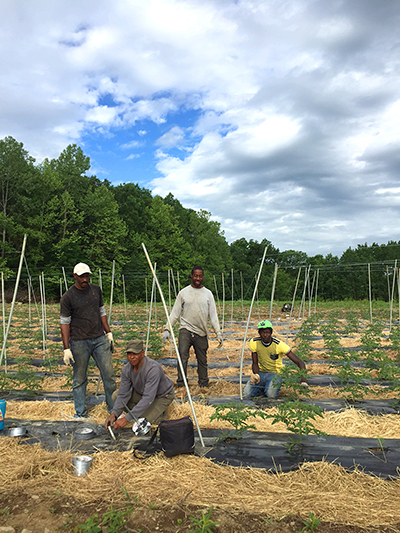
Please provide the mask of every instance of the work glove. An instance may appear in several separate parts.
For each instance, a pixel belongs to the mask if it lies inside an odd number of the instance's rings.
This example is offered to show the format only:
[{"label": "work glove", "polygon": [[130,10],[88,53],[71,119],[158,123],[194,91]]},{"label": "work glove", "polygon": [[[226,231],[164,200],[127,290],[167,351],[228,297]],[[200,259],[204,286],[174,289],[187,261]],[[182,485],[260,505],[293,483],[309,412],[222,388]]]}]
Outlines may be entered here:
[{"label": "work glove", "polygon": [[68,348],[69,349],[64,349],[63,354],[63,358],[65,366],[66,365],[73,364],[75,361],[72,353],[70,349]]},{"label": "work glove", "polygon": [[306,381],[302,381],[301,384],[303,387],[308,388],[309,386],[309,385]]},{"label": "work glove", "polygon": [[170,335],[170,334],[168,330],[164,330],[163,335],[163,340],[164,344],[168,339],[169,341]]},{"label": "work glove", "polygon": [[252,373],[250,377],[250,381],[251,385],[255,385],[259,383],[261,378],[260,378],[259,374],[254,374]]},{"label": "work glove", "polygon": [[112,354],[114,352],[113,335],[111,331],[107,333],[106,334],[106,335],[109,341],[110,345],[110,350]]},{"label": "work glove", "polygon": [[222,347],[223,343],[223,338],[221,334],[219,334],[218,333],[217,338],[219,342],[218,348]]}]

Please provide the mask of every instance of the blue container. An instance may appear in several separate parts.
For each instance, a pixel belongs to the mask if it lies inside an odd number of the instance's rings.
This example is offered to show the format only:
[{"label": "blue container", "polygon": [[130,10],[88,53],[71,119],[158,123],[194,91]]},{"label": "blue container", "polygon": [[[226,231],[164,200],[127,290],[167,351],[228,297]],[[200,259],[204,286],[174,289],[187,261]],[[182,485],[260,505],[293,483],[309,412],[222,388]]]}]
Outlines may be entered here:
[{"label": "blue container", "polygon": [[6,401],[3,399],[1,399],[0,402],[0,430],[3,430],[5,426],[4,420],[5,416],[6,406]]}]

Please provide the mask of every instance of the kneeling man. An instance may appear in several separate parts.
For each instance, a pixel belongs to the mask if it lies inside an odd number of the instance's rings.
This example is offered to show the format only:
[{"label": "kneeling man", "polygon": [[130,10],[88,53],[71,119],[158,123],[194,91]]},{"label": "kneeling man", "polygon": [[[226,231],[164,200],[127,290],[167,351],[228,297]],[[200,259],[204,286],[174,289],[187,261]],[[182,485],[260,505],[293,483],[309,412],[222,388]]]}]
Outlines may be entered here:
[{"label": "kneeling man", "polygon": [[[147,357],[141,340],[136,339],[128,342],[126,350],[128,362],[122,369],[120,387],[111,414],[105,419],[105,427],[112,426],[116,429],[122,429],[130,422],[134,420],[133,416],[138,419],[143,417],[153,424],[157,424],[163,419],[167,418],[168,407],[175,397],[173,383],[165,374],[160,363]],[[121,416],[126,409],[126,404],[133,414],[127,412]]]},{"label": "kneeling man", "polygon": [[[253,373],[243,389],[243,398],[251,398],[265,396],[269,398],[278,398],[282,380],[279,374],[283,365],[283,357],[286,356],[292,360],[300,369],[305,370],[305,363],[297,356],[292,352],[290,347],[285,343],[272,336],[272,323],[266,319],[258,323],[258,330],[259,336],[250,340],[249,347],[252,353],[252,371]],[[301,382],[303,386],[307,387],[308,385],[305,377],[301,377]]]}]

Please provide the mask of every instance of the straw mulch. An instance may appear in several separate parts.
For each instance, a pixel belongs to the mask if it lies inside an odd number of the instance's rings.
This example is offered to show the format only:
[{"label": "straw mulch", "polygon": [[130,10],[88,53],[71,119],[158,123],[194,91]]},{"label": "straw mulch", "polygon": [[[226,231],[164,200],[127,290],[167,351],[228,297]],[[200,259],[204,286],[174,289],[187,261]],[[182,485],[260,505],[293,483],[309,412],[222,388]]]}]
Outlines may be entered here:
[{"label": "straw mulch", "polygon": [[358,470],[348,474],[341,466],[325,462],[305,463],[299,470],[288,473],[273,473],[251,468],[236,468],[215,464],[203,457],[179,456],[168,459],[161,453],[144,460],[135,459],[130,452],[101,452],[96,454],[89,474],[84,479],[74,475],[69,452],[44,450],[38,445],[30,446],[30,454],[13,439],[0,439],[0,456],[2,464],[8,466],[0,470],[0,490],[4,495],[19,491],[29,495],[34,495],[50,505],[58,500],[77,501],[83,506],[99,502],[115,506],[127,504],[121,486],[127,491],[131,498],[137,497],[142,505],[176,505],[182,503],[207,507],[252,511],[276,519],[295,514],[307,518],[310,512],[326,521],[364,527],[377,525],[394,525],[400,522],[400,480],[388,481],[365,474]]},{"label": "straw mulch", "polygon": [[[316,428],[330,435],[349,437],[377,438],[396,439],[400,436],[400,416],[391,414],[376,416],[369,415],[364,411],[349,408],[344,410],[325,412],[322,418],[317,417],[313,424]],[[69,420],[73,418],[74,411],[73,402],[50,402],[45,400],[40,402],[30,402],[8,401],[7,406],[7,417],[12,418],[30,420]],[[214,407],[198,402],[194,403],[196,416],[201,429],[233,429],[229,423],[222,421],[216,421],[210,422],[210,418],[214,411]],[[271,420],[263,420],[259,418],[249,419],[249,423],[254,423],[257,431],[287,433],[286,426],[282,423],[272,424]],[[192,414],[189,402],[180,403],[175,401],[171,406],[170,417],[176,419]],[[90,411],[91,421],[99,424],[103,423],[107,416],[105,403],[97,406]],[[276,408],[264,410],[272,414]]]}]

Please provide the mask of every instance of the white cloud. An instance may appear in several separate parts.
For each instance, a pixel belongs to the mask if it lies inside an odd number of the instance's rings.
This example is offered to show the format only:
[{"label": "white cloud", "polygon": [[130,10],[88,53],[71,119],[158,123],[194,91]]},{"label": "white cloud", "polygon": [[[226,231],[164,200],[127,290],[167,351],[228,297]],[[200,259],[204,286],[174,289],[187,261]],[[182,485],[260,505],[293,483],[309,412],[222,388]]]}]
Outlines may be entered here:
[{"label": "white cloud", "polygon": [[[67,3],[61,0],[26,2],[3,0],[0,5],[3,28],[0,38],[1,95],[0,106],[0,136],[13,135],[35,158],[54,157],[71,142],[90,145],[90,137],[100,139],[105,154],[141,148],[140,159],[147,158],[149,168],[155,164],[159,176],[151,184],[157,194],[173,193],[186,207],[205,208],[220,222],[229,240],[242,237],[257,239],[267,238],[282,249],[296,248],[311,253],[339,252],[366,239],[399,240],[398,230],[381,222],[398,216],[399,134],[400,41],[398,37],[400,6],[397,1],[316,2],[309,0],[271,1],[185,0],[116,0],[110,3],[103,0]],[[121,175],[117,156],[95,163],[108,178]],[[134,161],[139,155],[131,152],[124,160]]]}]

